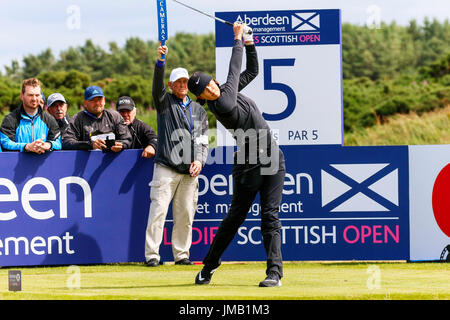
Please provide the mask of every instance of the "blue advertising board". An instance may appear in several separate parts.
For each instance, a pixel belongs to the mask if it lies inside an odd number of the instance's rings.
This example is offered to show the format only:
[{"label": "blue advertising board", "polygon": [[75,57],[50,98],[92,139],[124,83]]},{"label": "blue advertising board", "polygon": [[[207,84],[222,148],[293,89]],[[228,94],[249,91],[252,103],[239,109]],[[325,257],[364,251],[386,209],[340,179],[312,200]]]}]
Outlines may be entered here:
[{"label": "blue advertising board", "polygon": [[119,154],[81,151],[60,151],[42,155],[19,153],[0,153],[0,266],[78,264],[120,262],[143,260],[143,250],[144,236],[150,200],[148,184],[152,177],[153,160],[140,158],[141,150],[128,150]]},{"label": "blue advertising board", "polygon": [[[78,151],[63,151],[42,155],[18,153],[0,153],[0,266],[79,264],[127,262],[144,262],[144,238],[149,206],[149,183],[152,178],[153,160],[140,158],[140,150],[126,150],[118,154]],[[279,218],[282,223],[282,250],[284,260],[394,260],[409,259],[408,147],[285,146],[281,149],[285,153],[287,170]],[[233,192],[230,164],[234,149],[228,147],[212,149],[207,164],[199,177],[199,200],[193,227],[191,260],[202,261],[219,225],[227,211]],[[260,211],[258,197],[251,208],[247,218],[223,257],[223,261],[262,261],[266,259],[260,232]],[[169,210],[160,252],[163,261],[172,261],[171,244],[172,215]]]},{"label": "blue advertising board", "polygon": [[[258,46],[327,45],[341,43],[340,24],[340,10],[334,9],[319,9],[315,10],[264,11],[228,12],[217,12],[215,16],[227,21],[244,23],[252,27],[254,36],[254,42]],[[215,28],[215,34],[220,36],[216,37],[216,47],[233,47],[232,29],[228,26],[222,23],[216,23]]]},{"label": "blue advertising board", "polygon": [[[409,251],[409,200],[408,177],[408,151],[406,147],[285,146],[281,148],[285,154],[287,170],[279,217],[282,223],[281,235],[283,260],[397,260],[408,259]],[[226,158],[233,154],[234,148],[215,149],[220,156],[213,154],[215,163],[205,167],[200,178],[198,210],[196,214],[193,229],[193,244],[190,257],[194,260],[202,260],[205,255],[221,221],[227,212],[233,192],[231,166],[224,161],[216,161],[222,157]],[[266,259],[260,231],[260,208],[257,198],[250,209],[247,218],[223,256],[223,260],[260,261]],[[172,224],[170,220],[166,225],[165,235],[161,249],[162,258],[171,259],[170,237]]]}]

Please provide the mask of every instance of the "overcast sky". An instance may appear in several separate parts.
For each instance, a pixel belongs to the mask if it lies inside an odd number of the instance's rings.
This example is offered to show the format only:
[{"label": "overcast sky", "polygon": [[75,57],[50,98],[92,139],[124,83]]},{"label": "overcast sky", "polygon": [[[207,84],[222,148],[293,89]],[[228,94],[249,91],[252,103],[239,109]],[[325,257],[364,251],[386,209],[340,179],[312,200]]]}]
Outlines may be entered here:
[{"label": "overcast sky", "polygon": [[[0,0],[2,4],[0,26],[0,41],[1,45],[0,56],[0,71],[4,73],[3,65],[9,65],[14,58],[21,63],[23,56],[38,53],[50,47],[55,55],[71,46],[83,45],[88,38],[107,50],[109,42],[116,41],[121,47],[128,37],[139,37],[145,40],[157,40],[156,0],[42,0],[38,1],[22,0]],[[305,9],[342,9],[342,21],[363,25],[367,23],[375,23],[380,20],[389,23],[393,21],[405,26],[410,20],[415,19],[421,24],[425,17],[442,21],[450,18],[450,0],[296,0],[179,0],[211,14],[222,11],[300,10]],[[214,32],[214,20],[190,10],[171,0],[167,0],[168,24],[169,36],[181,31],[200,34]]]}]

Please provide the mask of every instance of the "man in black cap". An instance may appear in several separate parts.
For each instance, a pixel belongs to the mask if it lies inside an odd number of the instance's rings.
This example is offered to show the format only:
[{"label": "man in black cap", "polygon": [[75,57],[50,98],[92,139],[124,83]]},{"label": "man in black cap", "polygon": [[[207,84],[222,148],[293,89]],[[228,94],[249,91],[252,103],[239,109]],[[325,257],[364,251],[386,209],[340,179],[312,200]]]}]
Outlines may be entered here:
[{"label": "man in black cap", "polygon": [[146,158],[150,158],[154,156],[156,152],[157,142],[157,136],[154,130],[148,125],[140,120],[136,118],[136,114],[137,110],[134,102],[132,98],[127,96],[121,96],[117,101],[116,105],[116,109],[121,115],[123,119],[129,130],[132,137],[132,141],[130,149],[144,149],[142,153],[142,157]]},{"label": "man in black cap", "polygon": [[[203,261],[204,266],[195,279],[195,284],[209,284],[212,276],[221,263],[220,257],[233,239],[238,229],[245,220],[251,206],[257,194],[260,193],[261,211],[261,231],[267,256],[266,278],[258,284],[262,287],[268,287],[281,286],[282,270],[281,241],[280,233],[281,225],[278,216],[279,206],[281,202],[285,171],[285,163],[283,154],[271,136],[269,127],[254,101],[239,92],[253,80],[258,73],[258,63],[256,50],[251,33],[244,33],[245,26],[236,22],[233,26],[234,36],[234,44],[226,83],[220,86],[212,77],[201,72],[195,72],[188,81],[189,90],[201,100],[207,100],[209,109],[213,112],[216,117],[233,135],[239,150],[235,155],[232,172],[233,180],[233,198],[227,215],[221,223],[208,252]],[[246,61],[246,70],[241,73],[243,50],[242,37],[245,41]]]}]

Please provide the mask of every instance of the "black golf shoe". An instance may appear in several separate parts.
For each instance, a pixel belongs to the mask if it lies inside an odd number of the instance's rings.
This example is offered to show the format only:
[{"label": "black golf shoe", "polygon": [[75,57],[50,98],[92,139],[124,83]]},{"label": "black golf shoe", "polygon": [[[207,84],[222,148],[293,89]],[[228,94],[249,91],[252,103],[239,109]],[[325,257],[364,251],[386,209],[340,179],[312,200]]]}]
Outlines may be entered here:
[{"label": "black golf shoe", "polygon": [[188,259],[186,258],[179,260],[175,262],[175,265],[194,265],[194,263]]},{"label": "black golf shoe", "polygon": [[259,287],[277,287],[282,285],[280,278],[278,274],[274,272],[270,272],[264,280],[259,283]]},{"label": "black golf shoe", "polygon": [[195,279],[195,284],[201,285],[208,284],[210,283],[213,273],[218,269],[209,270],[205,268],[203,268],[197,275]]},{"label": "black golf shoe", "polygon": [[151,259],[150,260],[146,262],[146,265],[150,267],[156,267],[160,265],[160,263],[157,259],[153,258]]}]

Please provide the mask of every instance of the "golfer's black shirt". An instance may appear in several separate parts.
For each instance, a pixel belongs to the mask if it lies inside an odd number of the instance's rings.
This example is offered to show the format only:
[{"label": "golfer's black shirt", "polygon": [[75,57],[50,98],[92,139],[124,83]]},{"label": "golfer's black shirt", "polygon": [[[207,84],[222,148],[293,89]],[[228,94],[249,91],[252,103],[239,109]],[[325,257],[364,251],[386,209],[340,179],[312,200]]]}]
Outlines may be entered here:
[{"label": "golfer's black shirt", "polygon": [[259,142],[258,148],[258,152],[267,152],[269,155],[271,145],[273,146],[274,142],[270,134],[270,128],[253,100],[239,92],[249,84],[258,75],[258,63],[256,49],[254,45],[246,46],[246,55],[247,59],[246,70],[240,73],[243,55],[243,45],[241,40],[235,40],[229,67],[229,71],[226,83],[220,86],[221,96],[216,100],[208,101],[208,107],[213,112],[216,117],[232,134],[236,140],[238,148],[247,150],[252,147],[251,140],[255,143]]}]

